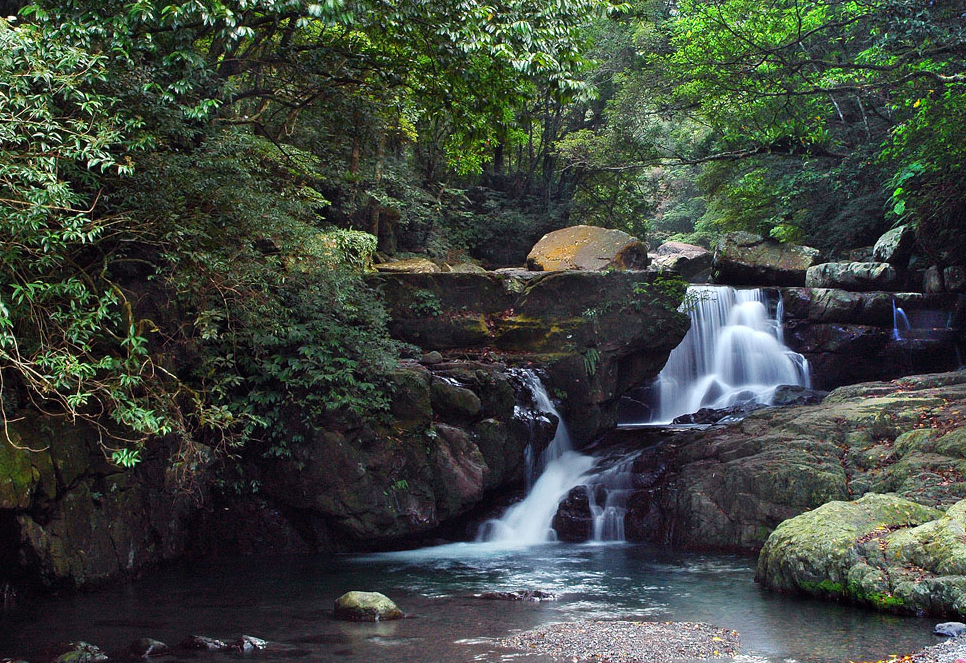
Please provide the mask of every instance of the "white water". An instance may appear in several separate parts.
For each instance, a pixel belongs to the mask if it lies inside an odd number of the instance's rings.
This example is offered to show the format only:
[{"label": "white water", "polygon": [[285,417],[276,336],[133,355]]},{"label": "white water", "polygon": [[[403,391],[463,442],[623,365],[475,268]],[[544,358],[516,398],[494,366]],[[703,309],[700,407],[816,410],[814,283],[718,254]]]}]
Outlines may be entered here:
[{"label": "white water", "polygon": [[746,402],[771,404],[777,387],[783,385],[810,386],[807,361],[800,355],[789,350],[783,343],[781,321],[782,307],[779,302],[777,317],[769,319],[765,303],[765,292],[761,289],[740,290],[725,286],[690,286],[682,309],[687,311],[691,320],[691,328],[679,346],[673,350],[666,365],[657,378],[658,402],[653,423],[669,423],[678,416],[695,412],[703,408],[719,409]]},{"label": "white water", "polygon": [[620,462],[592,477],[587,487],[591,513],[594,520],[594,526],[592,537],[594,541],[625,541],[625,529],[624,525],[628,499],[635,489],[633,482],[633,465],[636,455]]},{"label": "white water", "polygon": [[897,341],[903,340],[902,331],[901,326],[907,331],[911,329],[909,321],[903,309],[897,306],[894,297],[892,301],[893,313],[893,339]]},{"label": "white water", "polygon": [[494,542],[512,545],[528,545],[557,540],[551,524],[560,502],[575,487],[583,483],[596,462],[595,458],[575,451],[564,419],[556,409],[540,379],[531,371],[523,371],[522,377],[533,394],[535,403],[540,412],[554,414],[558,419],[557,428],[553,439],[541,454],[535,455],[529,449],[526,457],[528,477],[535,477],[524,499],[510,507],[501,518],[487,521],[481,527],[476,541]]}]

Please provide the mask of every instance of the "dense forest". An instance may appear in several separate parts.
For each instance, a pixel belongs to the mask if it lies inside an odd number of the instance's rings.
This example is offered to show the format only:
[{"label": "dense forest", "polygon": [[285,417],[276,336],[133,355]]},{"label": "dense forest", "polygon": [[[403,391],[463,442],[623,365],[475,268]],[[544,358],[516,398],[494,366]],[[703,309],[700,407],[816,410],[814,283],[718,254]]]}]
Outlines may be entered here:
[{"label": "dense forest", "polygon": [[386,371],[407,348],[389,339],[381,297],[362,277],[374,262],[420,254],[441,262],[518,266],[535,240],[547,231],[579,223],[622,229],[657,244],[671,238],[710,246],[723,231],[741,229],[818,247],[832,257],[868,245],[893,224],[915,223],[921,252],[940,265],[966,252],[966,10],[960,2],[908,0],[634,0],[620,5],[597,0],[486,3],[481,0],[195,0],[171,4],[158,0],[0,1],[0,384],[5,412],[31,405],[87,420],[102,429],[104,450],[121,466],[137,464],[144,442],[162,434],[181,439],[181,464],[189,471],[202,443],[223,448],[255,441],[268,453],[282,454],[296,440],[285,404],[300,402],[305,421],[383,416],[388,406]]}]

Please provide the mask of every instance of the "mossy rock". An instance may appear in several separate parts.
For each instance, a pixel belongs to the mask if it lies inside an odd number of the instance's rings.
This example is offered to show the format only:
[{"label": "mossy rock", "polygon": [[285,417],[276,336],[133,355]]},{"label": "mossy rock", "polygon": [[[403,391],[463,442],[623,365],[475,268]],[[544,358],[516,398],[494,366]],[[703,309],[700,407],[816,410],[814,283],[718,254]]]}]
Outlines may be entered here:
[{"label": "mossy rock", "polygon": [[369,622],[392,620],[403,618],[405,614],[386,596],[378,592],[350,591],[337,598],[334,605],[334,615],[336,619],[346,621]]}]

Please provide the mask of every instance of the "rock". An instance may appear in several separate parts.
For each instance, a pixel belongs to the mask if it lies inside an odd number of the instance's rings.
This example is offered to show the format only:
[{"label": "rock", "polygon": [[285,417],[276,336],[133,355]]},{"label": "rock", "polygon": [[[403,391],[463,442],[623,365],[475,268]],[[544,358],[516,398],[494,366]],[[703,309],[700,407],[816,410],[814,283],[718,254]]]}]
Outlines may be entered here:
[{"label": "rock", "polygon": [[107,661],[109,657],[97,646],[83,641],[68,642],[64,647],[64,651],[54,659],[54,663],[99,663],[103,661]]},{"label": "rock", "polygon": [[262,650],[268,647],[268,642],[259,638],[247,635],[243,635],[231,643],[231,647],[242,653],[247,653],[258,650]]},{"label": "rock", "polygon": [[534,246],[527,257],[527,268],[532,271],[552,271],[575,270],[601,271],[607,269],[643,269],[648,265],[647,247],[636,238],[624,232],[592,226],[579,225],[551,232],[543,236]]},{"label": "rock", "polygon": [[565,499],[561,501],[552,521],[552,527],[555,531],[559,540],[569,542],[581,542],[589,540],[593,534],[594,519],[590,509],[588,490],[587,486],[578,486],[570,490]]},{"label": "rock", "polygon": [[915,244],[915,229],[909,225],[902,225],[887,232],[878,239],[873,249],[873,260],[880,262],[885,262],[901,268],[907,266]]},{"label": "rock", "polygon": [[420,359],[420,363],[426,365],[433,365],[438,364],[443,362],[443,357],[440,352],[435,351],[431,351],[423,355]]},{"label": "rock", "polygon": [[160,656],[170,652],[170,648],[164,642],[150,638],[140,638],[132,643],[128,648],[128,652],[133,656],[139,658],[149,658],[155,656]]},{"label": "rock", "polygon": [[464,273],[485,274],[486,270],[481,266],[471,263],[462,263],[450,266],[450,271],[454,273]]},{"label": "rock", "polygon": [[391,620],[403,618],[403,614],[391,600],[383,594],[375,592],[351,591],[342,595],[335,601],[334,614],[336,619],[347,621],[363,621],[367,622]]},{"label": "rock", "polygon": [[804,286],[806,269],[818,263],[819,251],[813,248],[791,244],[782,244],[748,232],[734,232],[723,235],[715,249],[712,271],[714,283],[738,285]]},{"label": "rock", "polygon": [[874,258],[874,246],[867,246],[854,249],[851,249],[848,254],[848,262],[880,262]]},{"label": "rock", "polygon": [[943,277],[943,273],[938,266],[934,265],[926,269],[923,278],[923,292],[930,293],[942,293],[944,290]]},{"label": "rock", "polygon": [[945,622],[936,624],[933,631],[934,635],[946,637],[957,637],[965,633],[966,633],[966,624],[959,622]]},{"label": "rock", "polygon": [[651,267],[659,271],[668,271],[678,274],[683,278],[689,279],[711,268],[713,260],[713,253],[700,246],[678,242],[666,242],[657,248]]},{"label": "rock", "polygon": [[949,266],[943,272],[943,278],[945,285],[947,291],[953,293],[966,293],[966,268],[959,266]]},{"label": "rock", "polygon": [[472,391],[444,380],[433,380],[430,391],[432,409],[446,420],[452,419],[457,420],[473,420],[482,412],[482,404],[480,398]]},{"label": "rock", "polygon": [[191,635],[180,644],[180,648],[192,651],[204,651],[211,652],[224,651],[230,649],[230,645],[221,640],[205,636]]},{"label": "rock", "polygon": [[867,291],[898,290],[901,284],[898,271],[886,262],[874,262],[868,263],[853,262],[849,263],[825,263],[808,267],[805,284],[809,288],[839,288],[850,291]]},{"label": "rock", "polygon": [[829,392],[819,390],[815,390],[804,387],[792,385],[781,385],[775,391],[771,405],[778,407],[782,406],[805,405],[820,403]]},{"label": "rock", "polygon": [[379,264],[375,266],[377,271],[391,273],[437,273],[441,272],[440,267],[432,261],[426,258],[412,258],[410,259],[398,260]]},{"label": "rock", "polygon": [[677,431],[661,445],[652,443],[645,432],[623,432],[623,443],[644,451],[633,466],[636,492],[629,497],[625,528],[628,539],[684,548],[755,551],[761,548],[770,533],[782,522],[832,501],[857,499],[868,493],[890,493],[929,507],[947,508],[966,494],[966,424],[961,416],[966,404],[966,370],[840,388],[830,393],[820,404],[758,410],[747,415],[739,424],[698,431]]},{"label": "rock", "polygon": [[478,596],[486,600],[523,601],[532,602],[555,601],[557,598],[555,594],[541,590],[528,590],[530,589],[507,592],[485,592]]}]

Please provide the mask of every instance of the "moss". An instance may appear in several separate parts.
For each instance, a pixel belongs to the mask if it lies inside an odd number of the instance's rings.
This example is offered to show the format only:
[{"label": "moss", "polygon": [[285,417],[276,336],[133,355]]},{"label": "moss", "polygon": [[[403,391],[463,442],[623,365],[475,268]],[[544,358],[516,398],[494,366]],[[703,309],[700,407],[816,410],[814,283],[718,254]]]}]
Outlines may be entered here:
[{"label": "moss", "polygon": [[844,584],[826,579],[818,582],[804,581],[799,582],[799,586],[803,591],[814,594],[818,594],[834,596],[843,596],[845,592]]}]

